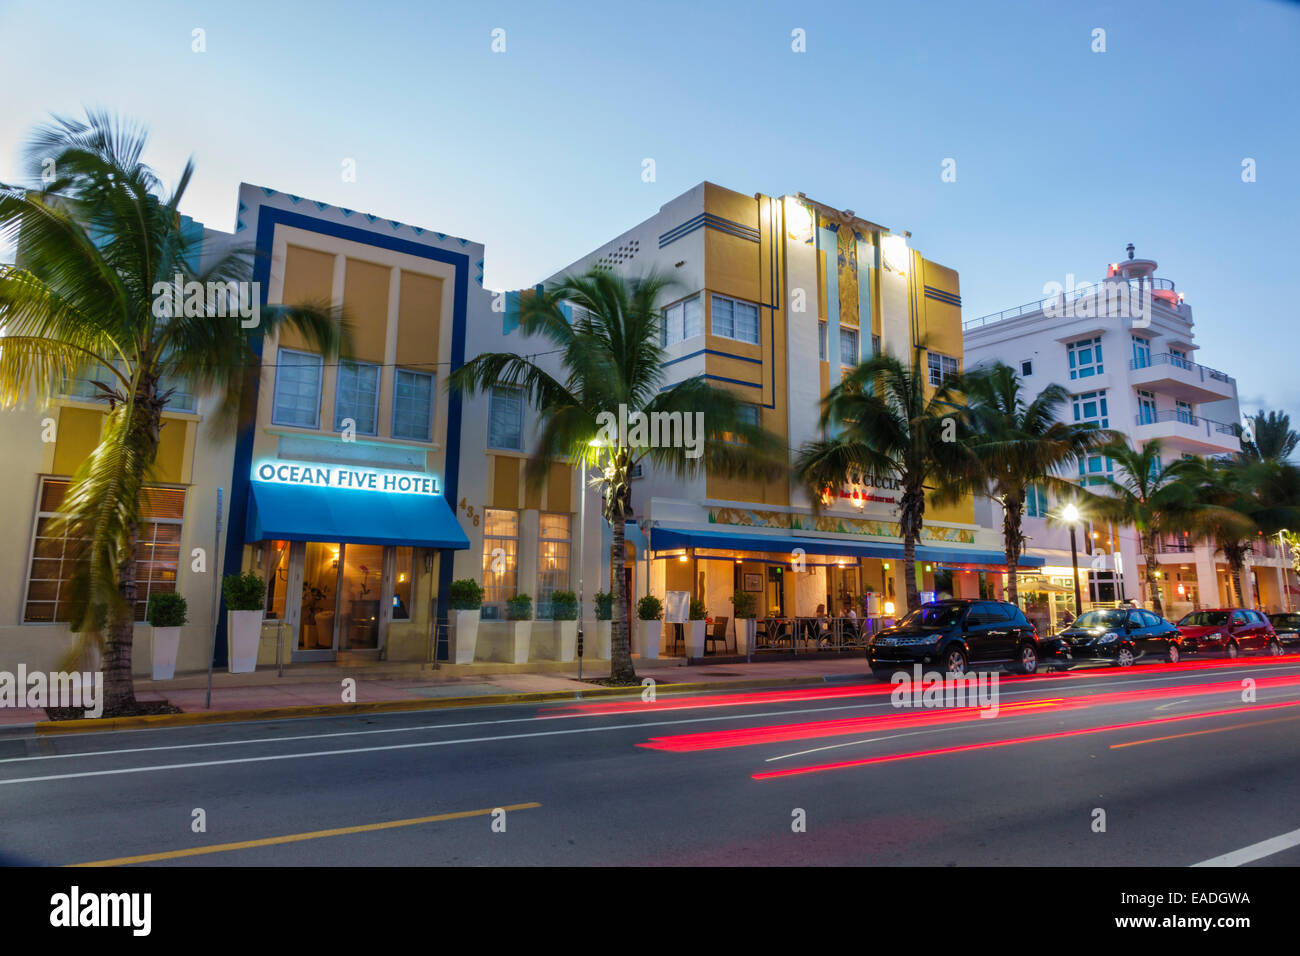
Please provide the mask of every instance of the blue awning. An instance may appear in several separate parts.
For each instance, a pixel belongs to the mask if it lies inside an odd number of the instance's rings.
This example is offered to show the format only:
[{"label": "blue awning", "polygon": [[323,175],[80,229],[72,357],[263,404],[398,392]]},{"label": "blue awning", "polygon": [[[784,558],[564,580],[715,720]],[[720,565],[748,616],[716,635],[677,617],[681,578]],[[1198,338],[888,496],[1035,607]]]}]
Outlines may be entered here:
[{"label": "blue awning", "polygon": [[[657,526],[649,530],[651,549],[660,551],[687,548],[701,548],[779,553],[788,553],[797,547],[807,554],[863,557],[902,560],[903,546],[901,542],[864,541],[784,534],[774,534],[757,531],[672,528]],[[937,563],[1004,564],[1005,556],[1000,552],[953,547],[917,546],[915,560]],[[1020,567],[1040,567],[1045,562],[1042,558],[1022,556]]]},{"label": "blue awning", "polygon": [[246,528],[247,541],[280,540],[389,545],[461,550],[469,548],[469,542],[443,497],[431,495],[394,493],[252,481]]}]

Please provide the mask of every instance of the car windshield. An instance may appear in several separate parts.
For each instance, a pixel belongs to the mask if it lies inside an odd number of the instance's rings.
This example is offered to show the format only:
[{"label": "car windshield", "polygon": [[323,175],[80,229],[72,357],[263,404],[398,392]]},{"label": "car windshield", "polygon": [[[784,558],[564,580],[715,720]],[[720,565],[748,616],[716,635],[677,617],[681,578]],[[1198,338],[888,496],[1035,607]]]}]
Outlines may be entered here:
[{"label": "car windshield", "polygon": [[964,607],[960,604],[927,604],[909,613],[900,623],[899,627],[927,627],[938,628],[950,626],[957,621]]},{"label": "car windshield", "polygon": [[1228,622],[1228,612],[1220,611],[1201,611],[1189,613],[1178,622],[1178,626],[1222,626]]},{"label": "car windshield", "polygon": [[1123,610],[1113,609],[1095,610],[1086,612],[1074,622],[1074,626],[1082,628],[1115,627],[1121,626],[1125,623],[1127,612]]},{"label": "car windshield", "polygon": [[1292,628],[1300,626],[1300,614],[1289,613],[1283,614],[1274,614],[1269,617],[1271,623],[1277,626]]}]

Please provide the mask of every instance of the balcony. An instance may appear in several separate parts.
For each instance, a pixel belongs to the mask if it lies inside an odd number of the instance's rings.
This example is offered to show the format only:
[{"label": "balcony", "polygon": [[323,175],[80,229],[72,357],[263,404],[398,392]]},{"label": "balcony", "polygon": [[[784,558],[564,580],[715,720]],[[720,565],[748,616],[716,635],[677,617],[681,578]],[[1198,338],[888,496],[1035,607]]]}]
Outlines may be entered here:
[{"label": "balcony", "polygon": [[1233,398],[1236,394],[1236,381],[1225,373],[1191,361],[1184,357],[1166,353],[1153,356],[1145,363],[1129,361],[1130,384],[1137,388],[1168,395],[1192,404],[1210,402]]},{"label": "balcony", "polygon": [[1187,412],[1174,410],[1163,410],[1136,416],[1133,437],[1135,441],[1144,443],[1158,438],[1167,449],[1201,455],[1216,455],[1239,452],[1241,447],[1233,426],[1203,418]]}]

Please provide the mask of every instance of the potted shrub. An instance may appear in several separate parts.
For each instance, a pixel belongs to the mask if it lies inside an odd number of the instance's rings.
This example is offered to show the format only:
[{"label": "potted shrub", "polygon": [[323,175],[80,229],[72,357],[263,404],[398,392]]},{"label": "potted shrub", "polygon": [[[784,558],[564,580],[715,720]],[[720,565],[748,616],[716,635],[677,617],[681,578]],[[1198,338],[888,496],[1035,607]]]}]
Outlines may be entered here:
[{"label": "potted shrub", "polygon": [[452,661],[457,664],[469,664],[474,662],[484,590],[474,579],[458,579],[451,582],[449,593],[449,602],[454,617]]},{"label": "potted shrub", "polygon": [[592,656],[607,660],[611,659],[612,627],[612,594],[605,592],[598,592],[595,596],[594,602],[596,618]]},{"label": "potted shrub", "polygon": [[152,630],[151,651],[153,680],[168,680],[174,677],[181,627],[187,623],[187,603],[183,596],[175,592],[162,592],[149,595],[146,616]]},{"label": "potted shrub", "polygon": [[663,605],[660,599],[653,595],[647,594],[637,602],[637,648],[642,659],[658,659],[661,641]]},{"label": "potted shrub", "polygon": [[531,595],[521,594],[507,600],[507,615],[512,632],[511,645],[511,659],[513,663],[520,664],[527,663],[529,658],[533,611]]},{"label": "potted shrub", "polygon": [[732,602],[733,606],[737,649],[738,653],[747,653],[752,646],[755,631],[758,600],[755,592],[738,590],[733,593]]},{"label": "potted shrub", "polygon": [[556,623],[559,642],[559,661],[572,661],[576,659],[578,604],[577,595],[571,591],[554,591],[551,598],[552,618]]},{"label": "potted shrub", "polygon": [[689,605],[689,621],[686,626],[687,634],[688,656],[692,658],[702,658],[705,652],[707,629],[710,623],[704,602],[693,598]]},{"label": "potted shrub", "polygon": [[222,585],[222,589],[228,612],[228,669],[230,673],[249,673],[255,671],[265,599],[265,581],[252,570],[243,573],[225,576]]}]

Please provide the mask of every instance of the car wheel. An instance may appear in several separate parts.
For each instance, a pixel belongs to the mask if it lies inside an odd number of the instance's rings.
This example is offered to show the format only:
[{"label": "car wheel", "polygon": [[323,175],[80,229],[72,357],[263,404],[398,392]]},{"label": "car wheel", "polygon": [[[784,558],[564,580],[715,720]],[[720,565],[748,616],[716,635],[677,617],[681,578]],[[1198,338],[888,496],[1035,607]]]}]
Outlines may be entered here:
[{"label": "car wheel", "polygon": [[967,668],[967,659],[963,650],[958,647],[951,647],[943,654],[943,665],[946,672],[952,674],[959,675],[965,673]]},{"label": "car wheel", "polygon": [[1129,667],[1134,665],[1135,661],[1135,656],[1133,650],[1127,647],[1123,647],[1118,650],[1115,659],[1115,665],[1121,667]]},{"label": "car wheel", "polygon": [[1234,660],[1240,656],[1240,649],[1236,642],[1229,642],[1225,649],[1227,657]]},{"label": "car wheel", "polygon": [[1270,640],[1267,647],[1267,653],[1271,656],[1281,656],[1283,653],[1283,649],[1277,640]]},{"label": "car wheel", "polygon": [[1038,671],[1038,656],[1034,645],[1030,643],[1025,643],[1020,646],[1016,669],[1019,674],[1032,675]]},{"label": "car wheel", "polygon": [[1167,663],[1175,664],[1179,663],[1181,656],[1181,652],[1178,644],[1172,641],[1167,645],[1166,656]]}]

